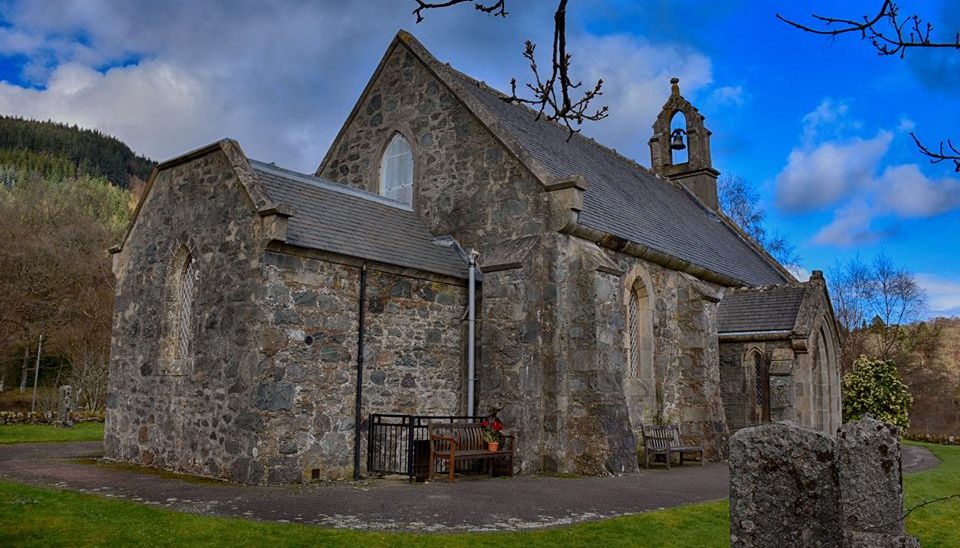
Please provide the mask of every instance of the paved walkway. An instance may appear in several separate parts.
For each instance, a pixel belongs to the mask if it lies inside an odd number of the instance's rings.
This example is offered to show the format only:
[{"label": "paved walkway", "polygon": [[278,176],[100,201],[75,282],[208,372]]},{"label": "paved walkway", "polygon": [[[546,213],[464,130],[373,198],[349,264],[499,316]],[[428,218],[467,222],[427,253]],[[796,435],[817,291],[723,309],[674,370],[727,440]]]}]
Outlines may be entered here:
[{"label": "paved walkway", "polygon": [[[58,487],[197,513],[360,529],[437,531],[519,530],[561,525],[728,497],[728,470],[725,464],[707,464],[704,468],[694,463],[666,470],[655,469],[624,477],[567,479],[543,477],[489,478],[466,479],[451,485],[445,483],[411,484],[405,480],[317,483],[283,487],[255,487],[178,478],[83,460],[101,456],[101,442],[0,445],[0,477],[33,484]],[[923,448],[904,447],[904,471],[936,466],[937,460]]]}]

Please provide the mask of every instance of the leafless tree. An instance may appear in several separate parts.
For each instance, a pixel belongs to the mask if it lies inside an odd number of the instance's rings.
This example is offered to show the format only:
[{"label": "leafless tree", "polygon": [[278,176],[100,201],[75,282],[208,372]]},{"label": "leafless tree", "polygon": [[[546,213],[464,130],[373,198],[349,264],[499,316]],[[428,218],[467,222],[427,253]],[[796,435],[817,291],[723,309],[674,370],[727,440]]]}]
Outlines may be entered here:
[{"label": "leafless tree", "polygon": [[868,263],[858,256],[846,262],[836,264],[830,274],[830,290],[837,321],[840,326],[842,347],[841,370],[848,371],[856,357],[864,355],[880,359],[897,361],[902,340],[906,332],[904,327],[918,318],[926,308],[926,297],[912,273],[907,269],[897,265],[885,253],[881,253]]},{"label": "leafless tree", "polygon": [[54,183],[25,174],[10,189],[0,187],[0,259],[0,325],[9,336],[0,338],[0,357],[22,356],[25,364],[28,354],[34,357],[38,336],[44,334],[44,357],[55,357],[58,364],[69,364],[71,379],[83,393],[84,403],[100,405],[103,401],[111,331],[114,282],[107,247],[116,241],[125,226],[129,213],[126,209],[126,193],[110,186],[106,182],[86,179]]},{"label": "leafless tree", "polygon": [[792,244],[780,232],[770,232],[765,225],[766,217],[766,211],[759,205],[759,196],[754,188],[743,177],[736,175],[725,175],[720,177],[718,184],[719,201],[721,210],[745,232],[783,265],[796,265],[799,261]]},{"label": "leafless tree", "polygon": [[[602,94],[603,79],[599,79],[593,87],[586,89],[578,99],[572,95],[582,86],[583,82],[571,80],[570,71],[572,55],[567,52],[566,31],[566,16],[567,0],[559,0],[554,16],[553,46],[550,69],[542,74],[535,57],[536,46],[532,41],[526,40],[523,55],[528,61],[533,75],[533,82],[524,84],[533,97],[518,96],[516,77],[511,80],[511,95],[504,100],[527,105],[538,111],[537,119],[544,115],[549,120],[564,124],[569,133],[568,138],[579,131],[584,121],[597,121],[607,117],[609,113],[607,105],[595,109],[590,104]],[[419,23],[424,20],[424,10],[446,8],[462,4],[472,4],[476,10],[496,16],[507,17],[506,0],[456,0],[436,1],[416,0],[417,6],[413,13]]]},{"label": "leafless tree", "polygon": [[[960,52],[960,32],[955,32],[952,39],[936,40],[932,38],[934,25],[916,13],[903,17],[900,5],[892,0],[884,0],[875,14],[867,14],[858,19],[811,14],[811,17],[821,26],[810,26],[785,17],[778,13],[776,17],[785,23],[802,31],[832,38],[848,34],[859,35],[862,40],[869,40],[872,45],[880,56],[895,56],[903,59],[909,49],[952,49]],[[932,149],[924,145],[915,134],[910,133],[921,153],[930,158],[931,163],[953,162],[956,172],[960,173],[960,150],[948,139],[940,142],[938,147]]]}]

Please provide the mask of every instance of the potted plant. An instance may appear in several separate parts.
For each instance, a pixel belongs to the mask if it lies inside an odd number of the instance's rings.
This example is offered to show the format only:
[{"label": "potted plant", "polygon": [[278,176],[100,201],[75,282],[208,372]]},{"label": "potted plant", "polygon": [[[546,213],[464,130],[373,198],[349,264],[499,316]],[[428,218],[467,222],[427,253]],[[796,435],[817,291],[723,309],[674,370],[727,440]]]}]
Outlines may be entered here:
[{"label": "potted plant", "polygon": [[496,417],[482,421],[480,424],[483,429],[483,434],[484,440],[487,444],[487,449],[492,452],[494,452],[498,450],[503,428],[503,425]]}]

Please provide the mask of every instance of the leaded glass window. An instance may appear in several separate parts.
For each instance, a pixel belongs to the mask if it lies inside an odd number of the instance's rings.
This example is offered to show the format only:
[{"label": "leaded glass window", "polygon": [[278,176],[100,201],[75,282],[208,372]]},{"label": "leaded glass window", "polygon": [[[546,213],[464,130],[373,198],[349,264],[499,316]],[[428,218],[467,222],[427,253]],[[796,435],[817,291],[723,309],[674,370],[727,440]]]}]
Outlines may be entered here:
[{"label": "leaded glass window", "polygon": [[412,205],[413,189],[413,157],[412,150],[407,140],[398,133],[393,136],[384,153],[381,163],[380,176],[380,194],[388,198],[408,205]]},{"label": "leaded glass window", "polygon": [[639,299],[636,291],[632,291],[630,295],[628,317],[629,341],[629,347],[628,364],[630,377],[635,378],[639,376],[641,326],[639,320]]},{"label": "leaded glass window", "polygon": [[766,372],[764,366],[763,360],[759,353],[753,353],[754,360],[755,376],[755,391],[756,405],[763,408],[765,400],[765,380]]},{"label": "leaded glass window", "polygon": [[197,276],[196,263],[188,253],[181,271],[176,298],[176,332],[177,336],[176,357],[179,361],[189,357],[190,346],[192,331],[192,313],[195,290],[195,284]]}]

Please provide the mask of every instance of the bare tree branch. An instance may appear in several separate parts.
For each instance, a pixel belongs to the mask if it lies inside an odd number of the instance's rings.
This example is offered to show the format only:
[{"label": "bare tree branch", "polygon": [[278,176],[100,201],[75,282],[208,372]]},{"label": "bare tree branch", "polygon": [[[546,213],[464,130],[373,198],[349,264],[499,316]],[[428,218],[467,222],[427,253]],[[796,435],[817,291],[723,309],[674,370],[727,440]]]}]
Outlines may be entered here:
[{"label": "bare tree branch", "polygon": [[944,141],[939,142],[939,147],[937,151],[932,151],[922,144],[917,136],[911,132],[910,135],[913,139],[916,145],[922,154],[931,158],[930,163],[935,164],[945,161],[952,161],[955,165],[955,172],[960,173],[960,151],[949,138],[946,142],[947,147],[945,150]]},{"label": "bare tree branch", "polygon": [[508,14],[506,11],[505,0],[492,1],[484,2],[472,0],[450,0],[439,2],[430,2],[422,0],[416,0],[418,6],[413,12],[417,19],[416,23],[420,23],[424,18],[422,14],[424,9],[444,8],[449,7],[464,3],[473,2],[476,10],[489,14],[504,17]]},{"label": "bare tree branch", "polygon": [[[934,25],[917,14],[911,15],[901,18],[900,6],[892,0],[884,0],[875,16],[865,15],[859,20],[811,14],[813,18],[823,24],[822,28],[812,27],[787,18],[778,13],[776,17],[790,26],[813,34],[834,37],[850,33],[859,34],[862,40],[869,40],[880,56],[898,56],[903,59],[908,49],[921,48],[947,48],[960,51],[960,32],[956,32],[952,40],[935,41],[931,37]],[[934,164],[946,161],[953,161],[956,172],[960,173],[960,152],[950,140],[946,140],[947,149],[941,140],[938,151],[934,151],[923,145],[915,134],[910,134],[921,153],[930,158]]]},{"label": "bare tree branch", "polygon": [[[591,108],[591,102],[602,94],[603,79],[599,80],[578,99],[571,98],[571,91],[582,87],[582,81],[573,82],[569,75],[572,57],[566,50],[566,12],[567,0],[559,0],[557,9],[554,15],[554,29],[552,55],[549,76],[541,73],[535,57],[536,45],[531,41],[526,41],[523,56],[528,60],[534,81],[524,85],[532,94],[531,98],[518,96],[516,78],[511,79],[511,95],[503,99],[509,102],[528,105],[538,111],[537,119],[545,115],[548,120],[564,124],[569,133],[568,139],[580,131],[580,127],[584,121],[597,121],[607,117],[609,113],[607,105],[596,109]],[[422,12],[426,9],[452,7],[472,0],[449,0],[441,2],[431,2],[416,0],[418,6],[414,11],[418,23],[423,20]],[[479,11],[504,17],[507,15],[505,0],[480,2],[473,1],[474,7]]]},{"label": "bare tree branch", "polygon": [[903,59],[907,50],[913,48],[951,48],[960,50],[960,32],[957,33],[952,41],[935,41],[931,39],[933,25],[916,14],[901,19],[900,6],[892,0],[884,0],[878,12],[874,16],[865,15],[859,20],[811,14],[813,18],[823,24],[823,28],[812,27],[787,18],[778,13],[776,17],[788,25],[810,33],[834,37],[850,33],[859,34],[862,39],[869,39],[880,56],[898,55]]}]

